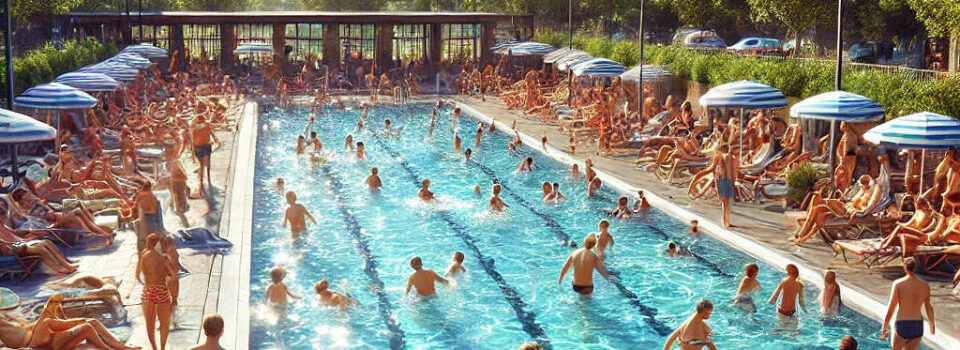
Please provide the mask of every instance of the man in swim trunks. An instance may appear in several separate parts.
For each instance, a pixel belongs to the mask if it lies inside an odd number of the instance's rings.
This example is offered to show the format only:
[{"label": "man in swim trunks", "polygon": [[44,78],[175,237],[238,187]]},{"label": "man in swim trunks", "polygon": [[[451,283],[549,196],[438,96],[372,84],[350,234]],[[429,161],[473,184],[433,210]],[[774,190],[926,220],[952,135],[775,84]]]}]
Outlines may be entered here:
[{"label": "man in swim trunks", "polygon": [[614,240],[612,236],[609,232],[610,221],[603,219],[598,223],[599,235],[596,250],[597,254],[601,259],[605,259],[605,250],[610,246],[614,245]]},{"label": "man in swim trunks", "polygon": [[435,295],[435,283],[439,282],[445,285],[449,285],[449,281],[440,276],[432,270],[422,268],[422,259],[416,255],[410,262],[410,266],[416,271],[409,277],[404,296],[408,295],[412,287],[415,287],[418,294],[422,296],[428,296]]},{"label": "man in swim trunks", "polygon": [[430,179],[424,179],[421,183],[421,188],[418,192],[418,197],[425,202],[429,202],[435,199],[434,193],[429,190],[430,183]]},{"label": "man in swim trunks", "polygon": [[317,222],[315,219],[304,206],[296,202],[297,198],[296,194],[292,191],[288,191],[286,194],[286,199],[289,205],[286,211],[282,227],[287,227],[287,223],[290,223],[291,236],[296,237],[306,231],[306,218],[309,218],[316,226]]},{"label": "man in swim trunks", "polygon": [[609,278],[608,274],[603,265],[601,258],[594,253],[593,249],[597,244],[597,237],[595,233],[590,233],[584,238],[583,247],[576,250],[568,257],[560,273],[558,280],[558,284],[562,284],[564,278],[571,266],[573,267],[573,278],[572,287],[574,291],[584,296],[588,296],[592,294],[594,288],[593,279],[593,271],[596,270],[605,278]]},{"label": "man in swim trunks", "polygon": [[925,310],[930,326],[930,334],[934,335],[936,330],[934,310],[930,298],[930,289],[927,283],[915,276],[917,262],[912,258],[903,259],[903,269],[906,275],[894,282],[891,288],[891,294],[887,312],[883,324],[880,337],[886,339],[888,335],[888,326],[895,312],[896,316],[893,339],[891,348],[896,350],[905,349],[913,350],[918,348],[922,340],[924,331],[923,318],[921,311],[921,305]]},{"label": "man in swim trunks", "polygon": [[598,177],[594,177],[590,182],[588,186],[587,199],[592,198],[595,194],[596,191],[602,186],[602,182]]},{"label": "man in swim trunks", "polygon": [[378,174],[378,168],[374,167],[371,170],[371,174],[366,178],[365,182],[368,186],[372,192],[379,192],[379,190],[382,186],[382,182]]},{"label": "man in swim trunks", "polygon": [[696,306],[695,313],[689,318],[669,336],[663,348],[665,350],[671,350],[675,341],[679,340],[681,350],[699,350],[705,347],[712,350],[717,350],[711,339],[712,333],[712,329],[704,322],[710,318],[713,310],[713,305],[708,299],[701,299]]},{"label": "man in swim trunks", "polygon": [[[769,303],[777,306],[777,312],[779,317],[790,318],[794,317],[797,310],[796,306],[798,302],[805,313],[807,312],[805,305],[803,293],[803,285],[799,278],[799,271],[797,266],[789,263],[786,267],[787,276],[779,284],[769,299]],[[776,304],[778,299],[780,299],[780,303]]]},{"label": "man in swim trunks", "polygon": [[714,173],[716,180],[718,197],[721,203],[722,215],[722,220],[725,227],[731,227],[730,218],[730,210],[731,200],[735,195],[734,181],[736,177],[735,170],[735,161],[734,156],[730,154],[728,145],[724,144],[720,146],[714,160]]},{"label": "man in swim trunks", "polygon": [[153,349],[157,349],[154,331],[157,319],[159,319],[160,343],[162,350],[165,346],[169,333],[172,309],[171,295],[166,285],[167,279],[177,273],[173,268],[166,256],[160,253],[156,248],[161,236],[155,233],[146,237],[146,245],[140,255],[135,274],[137,281],[144,285],[141,300],[141,304],[146,322],[147,335]]},{"label": "man in swim trunks", "polygon": [[198,196],[205,196],[203,187],[204,187],[203,173],[206,172],[208,185],[212,181],[210,166],[210,157],[213,150],[211,144],[211,140],[217,144],[219,149],[221,143],[215,134],[211,125],[207,123],[204,114],[199,114],[191,127],[194,153],[200,164],[200,168],[198,172],[199,178]]}]

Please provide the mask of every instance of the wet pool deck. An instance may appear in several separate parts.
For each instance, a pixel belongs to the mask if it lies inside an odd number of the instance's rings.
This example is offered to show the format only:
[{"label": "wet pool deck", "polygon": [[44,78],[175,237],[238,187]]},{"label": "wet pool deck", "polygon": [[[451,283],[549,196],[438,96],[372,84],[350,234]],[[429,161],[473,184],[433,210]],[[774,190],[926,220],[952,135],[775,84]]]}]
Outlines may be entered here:
[{"label": "wet pool deck", "polygon": [[[484,120],[491,118],[499,123],[498,128],[506,131],[516,119],[516,127],[525,143],[540,151],[540,137],[545,134],[548,139],[547,154],[567,164],[576,162],[583,166],[583,160],[590,157],[606,186],[611,185],[633,199],[637,189],[643,189],[652,205],[685,222],[697,218],[707,233],[756,258],[781,269],[789,262],[801,267],[801,276],[812,285],[822,288],[822,274],[827,269],[835,271],[843,289],[845,305],[881,322],[885,315],[890,286],[893,280],[902,276],[898,258],[885,266],[868,268],[860,264],[848,264],[840,257],[835,257],[831,248],[817,238],[799,247],[788,241],[795,229],[784,215],[781,202],[765,201],[759,204],[738,202],[733,205],[731,220],[735,226],[732,230],[722,229],[719,202],[714,199],[697,201],[690,199],[685,189],[662,183],[655,175],[641,171],[633,163],[636,157],[616,158],[600,157],[596,155],[596,145],[582,139],[575,154],[568,153],[569,135],[560,132],[558,127],[545,124],[516,110],[509,110],[498,98],[490,97],[483,101],[476,97],[452,96],[444,97],[462,104],[464,112]],[[937,323],[937,335],[931,336],[927,333],[927,346],[944,349],[960,349],[960,302],[950,296],[951,284],[947,281],[930,281]]]}]

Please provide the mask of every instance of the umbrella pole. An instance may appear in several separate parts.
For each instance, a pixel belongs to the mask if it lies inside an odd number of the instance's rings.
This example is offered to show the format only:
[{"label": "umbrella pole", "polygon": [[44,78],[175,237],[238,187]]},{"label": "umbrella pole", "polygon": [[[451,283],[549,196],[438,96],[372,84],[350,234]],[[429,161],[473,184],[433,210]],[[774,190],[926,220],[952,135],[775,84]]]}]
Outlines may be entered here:
[{"label": "umbrella pole", "polygon": [[[830,191],[832,194],[835,189],[836,183],[835,185],[834,169],[836,160],[835,155],[836,121],[832,120],[830,124],[830,132],[829,145],[828,164],[829,168],[828,175],[830,179]],[[853,174],[848,174],[852,178]]]},{"label": "umbrella pole", "polygon": [[744,128],[744,108],[740,108],[739,127],[739,156],[741,163],[742,161],[743,149],[742,150],[743,144],[743,136],[745,131]]},{"label": "umbrella pole", "polygon": [[18,183],[19,177],[19,170],[17,156],[17,144],[12,142],[9,146],[11,156],[12,166],[12,177],[13,179],[12,184],[15,185]]},{"label": "umbrella pole", "polygon": [[923,193],[924,185],[924,175],[925,167],[926,153],[926,149],[922,149],[921,152],[921,157],[920,168],[918,173],[920,174],[918,194],[919,195]]}]

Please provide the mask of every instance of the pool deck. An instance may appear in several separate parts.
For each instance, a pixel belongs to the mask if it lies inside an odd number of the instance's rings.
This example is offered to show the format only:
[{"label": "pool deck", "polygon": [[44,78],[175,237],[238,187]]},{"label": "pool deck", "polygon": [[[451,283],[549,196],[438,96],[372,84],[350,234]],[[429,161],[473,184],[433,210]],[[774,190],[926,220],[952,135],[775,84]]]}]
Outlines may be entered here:
[{"label": "pool deck", "polygon": [[[514,121],[523,141],[528,145],[566,164],[578,163],[583,167],[583,159],[591,158],[599,175],[607,186],[611,186],[633,199],[638,189],[642,189],[653,206],[682,221],[699,220],[701,228],[708,234],[756,258],[781,269],[788,263],[799,265],[802,279],[821,289],[824,270],[835,270],[844,295],[844,304],[880,322],[885,315],[890,286],[893,280],[902,276],[898,259],[885,266],[868,268],[860,264],[848,264],[834,254],[831,248],[817,238],[802,246],[797,246],[788,241],[795,229],[784,214],[781,202],[766,201],[760,204],[739,202],[734,204],[731,216],[734,228],[725,230],[719,222],[720,212],[719,202],[715,200],[694,201],[686,193],[686,189],[664,184],[652,174],[638,170],[633,163],[635,157],[613,158],[596,156],[596,144],[584,142],[577,145],[577,154],[568,153],[569,137],[554,126],[544,124],[532,117],[526,117],[520,111],[510,110],[496,97],[488,97],[485,102],[476,97],[456,96],[443,96],[442,98],[460,103],[465,113],[487,122],[495,120],[500,131],[508,131]],[[951,284],[947,281],[930,281],[937,324],[937,333],[931,337],[928,324],[924,344],[936,349],[960,349],[960,302],[950,296]],[[546,151],[540,147],[540,136],[545,134],[549,140]],[[816,301],[808,301],[809,307],[816,307]]]}]

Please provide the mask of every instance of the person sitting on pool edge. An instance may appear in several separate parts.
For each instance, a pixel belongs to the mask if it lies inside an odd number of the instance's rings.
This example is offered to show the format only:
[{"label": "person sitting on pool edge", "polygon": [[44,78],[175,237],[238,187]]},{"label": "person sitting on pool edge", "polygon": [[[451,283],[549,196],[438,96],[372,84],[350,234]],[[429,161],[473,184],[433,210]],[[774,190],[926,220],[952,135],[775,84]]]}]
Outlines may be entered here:
[{"label": "person sitting on pool edge", "polygon": [[594,288],[593,279],[593,271],[596,270],[606,278],[610,278],[603,265],[602,260],[592,251],[597,243],[597,237],[595,233],[590,233],[583,239],[583,247],[576,250],[568,257],[560,273],[558,280],[558,284],[562,284],[564,278],[571,266],[573,267],[573,276],[572,287],[574,291],[584,296],[588,296],[592,294]]},{"label": "person sitting on pool edge", "polygon": [[421,183],[421,188],[418,193],[418,197],[425,202],[429,202],[435,199],[434,193],[429,190],[430,183],[430,179],[424,179]]},{"label": "person sitting on pool edge", "polygon": [[369,189],[373,192],[378,192],[382,186],[382,182],[378,174],[378,168],[374,167],[371,170],[371,174],[365,179],[365,183],[368,185]]},{"label": "person sitting on pool edge", "polygon": [[356,300],[338,292],[329,289],[329,282],[325,278],[316,283],[314,288],[319,297],[319,304],[323,306],[337,307],[344,311],[349,307],[356,304],[360,304]]},{"label": "person sitting on pool edge", "polygon": [[494,183],[492,189],[492,196],[489,202],[489,206],[491,211],[496,212],[503,212],[504,208],[509,207],[499,196],[501,189],[501,185],[498,183]]},{"label": "person sitting on pool edge", "polygon": [[415,256],[410,261],[410,266],[416,271],[410,275],[404,295],[408,295],[412,287],[416,288],[417,293],[422,296],[430,296],[436,294],[435,287],[435,283],[439,282],[445,285],[449,285],[449,281],[440,276],[432,270],[422,268],[422,260],[419,256]]},{"label": "person sitting on pool edge", "polygon": [[464,254],[458,251],[454,253],[451,264],[446,270],[444,276],[451,278],[459,276],[461,274],[466,272],[466,269],[462,265],[465,258]]},{"label": "person sitting on pool edge", "polygon": [[702,299],[696,304],[695,313],[689,318],[669,336],[663,348],[665,350],[671,350],[675,341],[679,340],[680,344],[680,349],[685,350],[691,349],[698,350],[706,347],[712,350],[716,350],[716,345],[711,341],[712,333],[712,329],[704,322],[710,318],[714,308],[712,303],[706,299]]},{"label": "person sitting on pool edge", "polygon": [[306,218],[309,218],[316,226],[317,222],[315,219],[304,206],[298,203],[296,194],[292,191],[288,191],[286,194],[286,199],[289,205],[286,211],[282,227],[287,227],[287,223],[290,222],[290,227],[291,235],[295,237],[306,231]]}]

